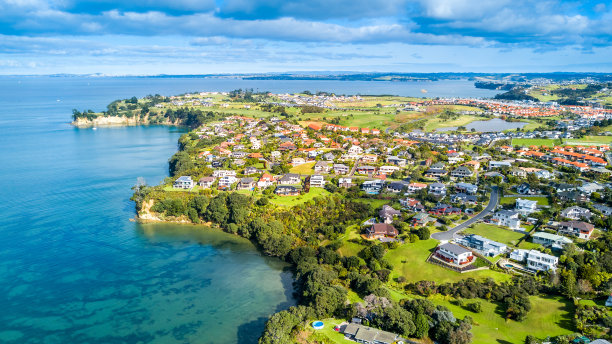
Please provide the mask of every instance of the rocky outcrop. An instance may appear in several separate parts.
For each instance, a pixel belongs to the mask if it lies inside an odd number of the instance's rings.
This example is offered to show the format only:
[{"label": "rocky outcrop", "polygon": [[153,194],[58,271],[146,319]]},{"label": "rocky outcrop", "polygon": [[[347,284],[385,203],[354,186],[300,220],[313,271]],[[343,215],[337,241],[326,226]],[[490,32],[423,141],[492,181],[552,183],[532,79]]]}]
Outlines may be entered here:
[{"label": "rocky outcrop", "polygon": [[[150,118],[148,115],[143,118],[136,116],[129,118],[126,116],[99,116],[94,118],[90,120],[86,118],[79,118],[71,123],[74,126],[83,128],[92,127],[125,126],[145,125],[150,124]],[[157,124],[166,125],[177,125],[180,123],[168,121],[170,120],[165,119],[165,121]]]}]

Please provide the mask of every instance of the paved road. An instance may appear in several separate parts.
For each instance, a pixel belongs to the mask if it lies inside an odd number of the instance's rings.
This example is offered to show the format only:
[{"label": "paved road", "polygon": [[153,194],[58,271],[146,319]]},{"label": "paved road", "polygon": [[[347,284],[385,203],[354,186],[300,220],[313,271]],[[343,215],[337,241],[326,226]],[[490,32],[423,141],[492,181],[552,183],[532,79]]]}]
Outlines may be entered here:
[{"label": "paved road", "polygon": [[483,218],[493,211],[498,204],[499,200],[499,192],[497,186],[492,186],[491,197],[487,206],[484,210],[470,219],[449,230],[445,232],[441,232],[432,234],[432,238],[442,241],[443,240],[451,240],[457,232],[461,231]]}]

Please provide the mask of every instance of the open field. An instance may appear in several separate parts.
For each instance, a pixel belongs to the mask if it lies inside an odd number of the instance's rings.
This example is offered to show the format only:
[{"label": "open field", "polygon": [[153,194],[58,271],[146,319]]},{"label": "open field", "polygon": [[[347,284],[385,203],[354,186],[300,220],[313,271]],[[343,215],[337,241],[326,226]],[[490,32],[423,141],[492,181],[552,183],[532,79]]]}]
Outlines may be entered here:
[{"label": "open field", "polygon": [[289,172],[298,174],[303,175],[312,175],[314,172],[313,168],[316,163],[317,162],[313,161],[307,163],[290,168]]},{"label": "open field", "polygon": [[435,117],[428,120],[425,126],[425,131],[432,131],[436,129],[448,127],[453,127],[464,126],[472,122],[479,120],[486,120],[483,118],[478,116],[470,115],[462,115],[458,117],[459,118],[444,121],[438,117]]},{"label": "open field", "polygon": [[565,143],[571,145],[607,145],[612,144],[612,136],[586,136],[580,139],[569,139],[565,140]]},{"label": "open field", "polygon": [[505,204],[514,204],[516,203],[516,199],[519,198],[528,200],[537,201],[537,204],[543,206],[548,206],[549,204],[548,198],[544,196],[545,197],[524,196],[526,197],[502,197],[500,201],[500,204],[504,205]]},{"label": "open field", "polygon": [[293,196],[280,196],[274,195],[270,200],[270,202],[277,205],[286,206],[292,206],[306,202],[318,196],[326,196],[330,194],[329,192],[322,188],[311,188],[309,193],[303,195]]},{"label": "open field", "polygon": [[500,242],[509,245],[513,245],[517,244],[520,239],[524,236],[524,234],[501,228],[497,226],[481,223],[477,223],[479,224],[474,225],[474,228],[469,228],[462,232],[465,234],[476,234],[498,242]]},{"label": "open field", "polygon": [[472,300],[481,302],[483,311],[479,313],[473,313],[451,303],[451,299],[440,296],[429,297],[434,303],[443,305],[449,308],[457,318],[462,318],[467,315],[473,318],[475,323],[472,329],[473,337],[472,343],[477,344],[506,343],[523,343],[526,336],[530,334],[540,339],[544,339],[548,336],[554,336],[573,333],[572,319],[574,306],[571,302],[560,297],[548,297],[530,296],[532,308],[524,321],[520,322],[504,319],[501,307],[497,304],[483,300]]},{"label": "open field", "polygon": [[544,146],[553,147],[553,146],[562,144],[561,140],[557,139],[513,139],[511,144],[514,146],[518,145],[519,146]]},{"label": "open field", "polygon": [[395,278],[399,276],[404,276],[408,282],[414,282],[422,280],[432,280],[438,283],[452,282],[472,277],[477,279],[490,277],[498,281],[505,281],[510,279],[510,275],[499,272],[488,270],[483,270],[461,274],[426,262],[427,258],[439,242],[433,239],[429,239],[412,243],[406,243],[395,249],[388,252],[385,257],[394,267],[390,277]]}]

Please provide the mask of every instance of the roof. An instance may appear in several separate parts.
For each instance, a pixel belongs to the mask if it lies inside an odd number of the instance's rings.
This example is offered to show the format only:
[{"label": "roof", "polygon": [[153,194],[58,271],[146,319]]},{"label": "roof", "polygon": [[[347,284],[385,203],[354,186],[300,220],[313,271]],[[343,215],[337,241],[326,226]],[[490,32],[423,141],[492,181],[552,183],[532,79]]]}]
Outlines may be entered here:
[{"label": "roof", "polygon": [[549,240],[554,241],[562,241],[566,243],[572,243],[572,240],[564,236],[549,233],[545,232],[537,232],[533,234],[534,239],[535,238],[540,238]]},{"label": "roof", "polygon": [[438,247],[456,255],[460,255],[466,253],[471,252],[471,251],[458,245],[449,243],[446,243],[441,245]]},{"label": "roof", "polygon": [[582,231],[590,231],[594,229],[594,225],[581,221],[568,221],[566,222],[562,222],[561,221],[560,226],[564,227],[568,227],[578,229]]},{"label": "roof", "polygon": [[192,180],[190,176],[181,176],[175,181],[186,182],[191,182]]}]

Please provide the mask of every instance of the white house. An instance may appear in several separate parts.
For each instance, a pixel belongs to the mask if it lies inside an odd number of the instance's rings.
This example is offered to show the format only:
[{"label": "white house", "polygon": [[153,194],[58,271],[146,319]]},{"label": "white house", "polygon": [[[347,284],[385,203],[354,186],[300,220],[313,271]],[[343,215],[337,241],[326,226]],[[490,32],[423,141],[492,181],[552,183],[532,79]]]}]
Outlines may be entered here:
[{"label": "white house", "polygon": [[229,176],[224,176],[219,179],[219,183],[218,184],[220,188],[227,187],[228,187],[237,182],[238,179],[234,176],[228,175]]},{"label": "white house", "polygon": [[173,187],[176,188],[186,189],[190,189],[194,186],[194,182],[190,176],[181,176],[174,182]]},{"label": "white house", "polygon": [[537,201],[528,200],[526,199],[517,198],[516,201],[515,206],[515,210],[524,216],[528,215],[536,211],[537,211]]},{"label": "white house", "polygon": [[201,177],[198,183],[202,188],[210,188],[216,179],[213,177]]},{"label": "white house", "polygon": [[429,194],[440,196],[442,196],[446,195],[446,187],[444,184],[435,182],[429,185]]},{"label": "white house", "polygon": [[489,169],[504,167],[511,167],[512,165],[510,161],[490,161],[489,164]]},{"label": "white house", "polygon": [[587,218],[587,219],[591,218],[592,214],[590,210],[577,206],[571,206],[561,211],[561,216],[571,219],[576,220],[578,220],[582,218]]},{"label": "white house", "polygon": [[324,187],[326,182],[323,176],[321,175],[312,175],[309,182],[311,187]]},{"label": "white house", "polygon": [[436,257],[448,262],[460,265],[466,264],[470,262],[474,259],[473,253],[469,250],[461,246],[454,244],[450,243],[446,243],[437,247],[435,253]]},{"label": "white house", "polygon": [[564,247],[564,246],[573,242],[572,240],[564,236],[549,233],[545,232],[537,232],[532,235],[532,241],[535,243],[560,249]]},{"label": "white house", "polygon": [[354,145],[347,150],[347,153],[350,155],[358,155],[363,153],[363,149],[361,147]]},{"label": "white house", "polygon": [[407,188],[409,194],[410,193],[414,193],[420,190],[427,188],[427,184],[421,183],[410,183]]},{"label": "white house", "polygon": [[493,215],[491,222],[499,226],[503,226],[507,227],[511,229],[520,229],[520,221],[518,212],[507,210],[500,210]]},{"label": "white house", "polygon": [[232,170],[217,170],[213,171],[213,177],[218,178],[229,176],[236,176],[236,171]]},{"label": "white house", "polygon": [[401,169],[397,166],[384,165],[386,166],[382,166],[379,168],[379,172],[386,175],[389,175],[396,171],[398,171]]},{"label": "white house", "polygon": [[558,262],[558,258],[554,256],[543,253],[536,250],[530,250],[518,249],[513,251],[510,255],[510,259],[521,262],[525,262],[528,269],[538,271],[547,271],[551,270],[555,271],[557,267]]}]

